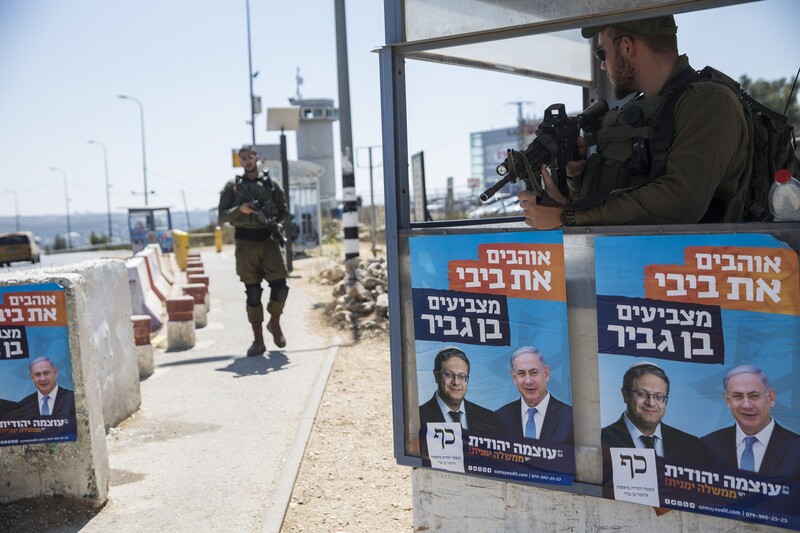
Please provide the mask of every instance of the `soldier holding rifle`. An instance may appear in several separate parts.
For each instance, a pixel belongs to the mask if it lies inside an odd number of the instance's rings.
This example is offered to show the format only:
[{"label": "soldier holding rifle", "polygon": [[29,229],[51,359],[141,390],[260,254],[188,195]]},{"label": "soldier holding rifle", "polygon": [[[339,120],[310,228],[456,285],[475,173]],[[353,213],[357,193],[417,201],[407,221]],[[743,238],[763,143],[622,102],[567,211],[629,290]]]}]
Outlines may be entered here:
[{"label": "soldier holding rifle", "polygon": [[221,192],[218,213],[220,223],[228,222],[235,227],[235,254],[237,275],[245,285],[247,317],[252,327],[254,340],[247,352],[247,356],[257,356],[266,352],[262,331],[264,316],[261,300],[262,292],[261,281],[266,280],[270,287],[270,298],[266,308],[270,318],[266,328],[280,349],[287,344],[280,325],[280,319],[289,291],[286,279],[288,275],[281,248],[284,244],[282,229],[288,215],[286,198],[279,184],[258,167],[259,156],[253,147],[246,146],[239,151],[240,162],[245,172],[227,183]]}]

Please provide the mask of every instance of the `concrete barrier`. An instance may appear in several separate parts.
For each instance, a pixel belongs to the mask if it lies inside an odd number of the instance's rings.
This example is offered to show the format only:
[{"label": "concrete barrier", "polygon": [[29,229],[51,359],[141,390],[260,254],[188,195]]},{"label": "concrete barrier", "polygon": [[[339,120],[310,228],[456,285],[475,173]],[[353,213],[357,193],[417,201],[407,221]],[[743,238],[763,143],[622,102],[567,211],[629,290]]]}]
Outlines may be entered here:
[{"label": "concrete barrier", "polygon": [[133,315],[131,318],[133,330],[135,347],[139,371],[139,378],[142,379],[152,375],[154,371],[154,365],[153,348],[150,338],[150,317],[147,315]]},{"label": "concrete barrier", "polygon": [[[98,360],[100,385],[103,402],[103,417],[106,430],[116,425],[138,410],[141,401],[138,362],[131,325],[132,307],[126,279],[126,264],[120,260],[96,260],[45,270],[53,273],[70,272],[80,275],[84,285],[83,289],[91,303],[89,331],[83,331],[85,340],[92,356]],[[88,326],[82,325],[83,330]]]},{"label": "concrete barrier", "polygon": [[154,249],[148,247],[136,254],[137,257],[142,257],[145,261],[147,268],[148,280],[152,290],[159,298],[162,301],[166,300],[170,293],[170,287],[160,273],[155,255]]},{"label": "concrete barrier", "polygon": [[186,261],[189,250],[189,238],[188,233],[181,230],[173,230],[173,247],[175,260],[179,269],[184,270],[186,266]]},{"label": "concrete barrier", "polygon": [[137,410],[140,402],[138,370],[130,318],[131,300],[127,282],[126,265],[120,260],[88,261],[60,269],[42,269],[18,271],[4,275],[0,281],[0,286],[35,285],[55,282],[65,288],[68,339],[76,413],[76,441],[45,444],[31,444],[0,447],[0,470],[3,474],[0,486],[0,502],[43,496],[56,496],[89,502],[99,507],[106,502],[108,495],[109,470],[105,431]]},{"label": "concrete barrier", "polygon": [[179,296],[168,298],[166,302],[168,319],[167,324],[168,350],[181,350],[193,348],[195,344],[194,299],[192,296]]},{"label": "concrete barrier", "polygon": [[147,266],[143,257],[134,257],[127,260],[126,264],[128,272],[129,292],[130,293],[132,314],[147,315],[151,317],[151,331],[156,331],[163,325],[162,316],[163,312],[162,303],[158,296],[152,291],[149,281]]},{"label": "concrete barrier", "polygon": [[150,244],[147,248],[153,248],[159,271],[161,275],[167,283],[169,285],[173,285],[175,280],[172,265],[171,256],[168,256],[163,253],[159,244]]}]

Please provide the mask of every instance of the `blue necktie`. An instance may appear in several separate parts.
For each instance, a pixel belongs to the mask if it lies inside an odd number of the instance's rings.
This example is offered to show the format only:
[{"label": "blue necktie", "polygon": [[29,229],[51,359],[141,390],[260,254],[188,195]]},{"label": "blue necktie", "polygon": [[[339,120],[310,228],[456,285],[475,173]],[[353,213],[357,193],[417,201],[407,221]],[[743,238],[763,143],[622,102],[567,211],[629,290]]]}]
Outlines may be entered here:
[{"label": "blue necktie", "polygon": [[537,437],[536,428],[536,424],[534,419],[534,415],[538,412],[536,408],[528,408],[528,419],[526,423],[525,430],[525,438],[536,439]]},{"label": "blue necktie", "polygon": [[753,450],[753,445],[758,439],[754,436],[745,436],[745,448],[742,454],[740,464],[740,469],[743,470],[755,472],[755,460]]},{"label": "blue necktie", "polygon": [[50,409],[48,404],[49,396],[44,396],[42,400],[42,405],[41,414],[44,416],[48,416],[52,413],[50,413]]}]

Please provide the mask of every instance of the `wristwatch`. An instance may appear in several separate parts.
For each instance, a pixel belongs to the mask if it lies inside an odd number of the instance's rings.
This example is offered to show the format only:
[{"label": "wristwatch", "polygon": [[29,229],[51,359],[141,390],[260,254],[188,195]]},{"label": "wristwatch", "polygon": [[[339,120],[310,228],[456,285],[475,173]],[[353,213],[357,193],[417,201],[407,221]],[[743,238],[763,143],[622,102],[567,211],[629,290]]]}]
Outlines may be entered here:
[{"label": "wristwatch", "polygon": [[561,221],[563,226],[576,226],[576,222],[575,211],[567,210],[562,210]]}]

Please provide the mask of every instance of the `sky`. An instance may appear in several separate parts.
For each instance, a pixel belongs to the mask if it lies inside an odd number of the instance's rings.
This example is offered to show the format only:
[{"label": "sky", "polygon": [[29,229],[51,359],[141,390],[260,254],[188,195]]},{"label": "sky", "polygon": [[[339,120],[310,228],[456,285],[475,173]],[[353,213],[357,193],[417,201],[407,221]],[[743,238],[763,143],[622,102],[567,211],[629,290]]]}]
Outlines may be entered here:
[{"label": "sky", "polygon": [[[150,205],[204,210],[216,207],[220,188],[240,170],[232,167],[230,150],[251,141],[246,0],[191,2],[187,0],[0,0],[0,221],[0,231],[13,231],[13,218],[65,212],[68,196],[70,213],[107,211],[103,149],[87,140],[102,142],[107,152],[112,211],[143,205],[144,178],[139,107],[131,100],[118,99],[120,93],[140,100],[144,111],[146,163]],[[425,150],[429,198],[445,188],[446,178],[452,175],[457,189],[465,189],[470,172],[469,133],[514,125],[518,109],[508,102],[527,101],[524,112],[537,117],[550,103],[563,102],[570,113],[581,110],[581,88],[516,76],[410,60],[406,64],[409,153]],[[286,106],[297,91],[296,74],[300,68],[302,97],[338,99],[334,0],[250,0],[251,44],[255,95],[261,96],[264,108]],[[800,19],[800,3],[795,0],[766,0],[742,5],[678,15],[679,47],[697,69],[710,64],[734,77],[774,79],[794,77],[799,65],[795,22]],[[379,58],[373,50],[385,44],[382,0],[351,0],[346,3],[353,145],[356,149],[356,190],[370,204],[370,174],[363,147],[381,145]],[[255,118],[258,144],[278,144],[279,132],[267,132],[265,112]],[[382,168],[373,168],[375,203],[383,204]],[[296,156],[294,133],[287,132],[290,159]],[[338,122],[333,130],[338,155]]]}]

